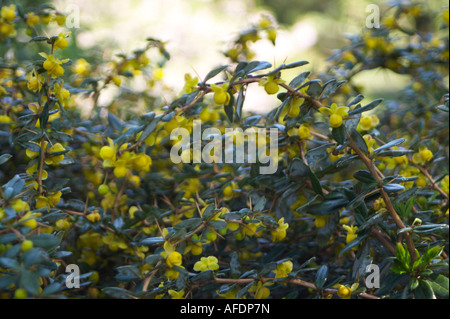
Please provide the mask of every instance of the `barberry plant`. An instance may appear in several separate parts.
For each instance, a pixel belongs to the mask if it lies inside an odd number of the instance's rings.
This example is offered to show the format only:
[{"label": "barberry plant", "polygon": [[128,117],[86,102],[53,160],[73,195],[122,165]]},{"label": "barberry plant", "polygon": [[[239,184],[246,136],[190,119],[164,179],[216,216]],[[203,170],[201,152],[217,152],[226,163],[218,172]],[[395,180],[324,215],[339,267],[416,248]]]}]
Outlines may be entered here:
[{"label": "barberry plant", "polygon": [[[277,25],[273,18],[264,14],[258,23],[239,33],[224,55],[224,63],[204,75],[179,74],[186,82],[181,92],[174,92],[164,84],[164,66],[171,61],[163,41],[149,37],[144,48],[106,60],[72,59],[67,48],[76,35],[63,27],[66,15],[49,4],[31,8],[2,3],[0,21],[0,168],[0,298],[147,298],[157,299],[208,298],[255,299],[278,298],[448,298],[448,209],[449,201],[448,114],[449,8],[432,13],[424,2],[396,2],[390,3],[380,28],[368,29],[349,38],[349,45],[332,54],[328,70],[316,74],[303,70],[308,61],[286,62],[274,67],[270,62],[253,60],[252,43],[266,38],[276,45]],[[229,137],[226,128],[277,130],[277,153],[265,154],[277,165],[274,174],[262,174],[260,168],[266,165],[260,161],[218,161],[218,155],[208,145],[211,129],[217,129],[220,140]],[[367,99],[354,79],[357,74],[379,67],[407,76],[410,83],[394,96]],[[268,114],[249,114],[243,107],[250,86],[263,86],[262,94],[275,95],[279,101]],[[195,119],[202,122],[202,139],[190,136],[177,164],[171,161],[171,149],[180,141],[171,137],[182,128],[193,133]],[[81,271],[79,288],[73,290],[66,285],[68,264],[76,264]],[[232,133],[232,148],[250,144],[244,133]],[[377,285],[367,283],[368,265],[378,265]],[[194,149],[200,143],[204,152],[212,161],[196,161]],[[108,88],[115,88],[115,97],[105,105],[100,98]],[[258,150],[270,143],[267,135],[257,133]],[[138,79],[147,84],[143,91],[132,91],[132,81]],[[286,70],[298,72],[292,79],[285,78]],[[169,101],[161,98],[163,92],[175,97]],[[435,20],[424,28],[423,21]]]}]

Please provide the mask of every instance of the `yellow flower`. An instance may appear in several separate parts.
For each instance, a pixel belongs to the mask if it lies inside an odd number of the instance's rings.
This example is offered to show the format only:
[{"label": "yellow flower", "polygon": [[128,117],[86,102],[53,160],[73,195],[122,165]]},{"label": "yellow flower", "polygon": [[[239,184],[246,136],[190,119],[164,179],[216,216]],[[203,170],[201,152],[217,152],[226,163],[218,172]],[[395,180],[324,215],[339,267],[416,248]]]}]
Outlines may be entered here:
[{"label": "yellow flower", "polygon": [[279,218],[278,225],[279,225],[276,229],[271,231],[272,241],[274,242],[283,240],[286,236],[286,230],[288,229],[289,225],[290,224],[284,223],[284,218],[283,216],[280,220]]},{"label": "yellow flower", "polygon": [[40,92],[42,85],[45,81],[45,77],[37,73],[35,69],[33,69],[31,73],[30,73],[26,76],[27,82],[28,80],[27,86],[30,91],[32,91],[36,92],[36,91]]},{"label": "yellow flower", "polygon": [[133,168],[136,170],[147,172],[150,170],[150,167],[152,163],[151,157],[143,153],[139,154],[133,159]]},{"label": "yellow flower", "polygon": [[70,226],[70,222],[66,219],[59,219],[55,224],[55,229],[59,231],[68,229]]},{"label": "yellow flower", "polygon": [[337,294],[340,298],[346,299],[350,299],[351,297],[352,292],[350,288],[344,285],[340,285],[338,289]]},{"label": "yellow flower", "polygon": [[109,146],[103,146],[100,150],[99,154],[103,161],[103,167],[113,167],[115,162],[116,162],[116,155],[118,148],[118,146],[114,144],[114,142],[111,138],[107,138]]},{"label": "yellow flower", "polygon": [[86,218],[93,223],[94,223],[100,220],[101,218],[100,214],[96,211],[94,212],[93,212],[87,215]]},{"label": "yellow flower", "polygon": [[293,268],[293,263],[290,261],[285,261],[285,262],[278,264],[275,270],[272,271],[275,273],[275,278],[282,278],[286,277],[292,272]]},{"label": "yellow flower", "polygon": [[343,225],[343,228],[347,231],[346,242],[347,243],[348,243],[355,239],[358,235],[356,233],[358,228],[356,227],[358,226],[349,225],[351,226],[345,225]]},{"label": "yellow flower", "polygon": [[329,116],[329,123],[331,127],[336,128],[341,126],[343,121],[343,117],[349,116],[348,115],[349,108],[344,106],[339,107],[334,103],[333,103],[330,108],[324,107],[319,108],[319,112],[321,112],[321,113]]},{"label": "yellow flower", "polygon": [[275,78],[276,75],[274,74],[267,76],[267,79],[266,79],[259,81],[259,85],[262,86],[264,86],[266,93],[270,95],[278,93],[279,89],[279,84],[281,83],[285,83],[285,81],[279,78]]},{"label": "yellow flower", "polygon": [[68,46],[68,42],[66,38],[67,37],[72,33],[70,32],[65,33],[61,32],[63,33],[59,33],[58,37],[54,42],[54,46],[55,50],[58,49],[64,49]]},{"label": "yellow flower", "polygon": [[309,125],[308,123],[303,123],[298,129],[298,134],[301,139],[309,139],[311,138],[311,134],[310,130]]},{"label": "yellow flower", "polygon": [[[26,169],[26,173],[32,175],[36,172],[38,171],[38,163],[35,163]],[[42,174],[41,178],[42,180],[46,180],[48,177],[48,172],[46,170],[42,170]]]},{"label": "yellow flower", "polygon": [[81,59],[77,59],[75,63],[73,64],[72,68],[72,72],[76,74],[86,75],[90,72],[91,66],[84,58],[79,58]]},{"label": "yellow flower", "polygon": [[20,212],[25,210],[29,210],[30,208],[27,202],[24,201],[20,199],[16,199],[12,202],[11,206],[16,212]]},{"label": "yellow flower", "polygon": [[370,116],[362,116],[357,128],[359,132],[366,131],[368,131],[374,128],[379,124],[379,120],[377,116],[376,115],[372,115]]},{"label": "yellow flower", "polygon": [[354,64],[358,63],[357,62],[357,60],[353,53],[350,51],[346,51],[342,53],[342,58],[343,60],[352,62]]},{"label": "yellow flower", "polygon": [[440,182],[440,186],[443,191],[447,194],[449,194],[449,175],[446,175],[442,181]]},{"label": "yellow flower", "polygon": [[422,146],[419,148],[419,152],[415,153],[412,157],[412,160],[415,164],[422,165],[426,162],[432,159],[433,155],[433,154],[426,146]]},{"label": "yellow flower", "polygon": [[68,62],[69,60],[70,59],[60,60],[55,58],[54,55],[47,55],[48,54],[41,52],[43,53],[38,53],[47,60],[43,62],[43,67],[49,74],[51,76],[54,78],[61,76],[64,74],[64,69],[61,65]]},{"label": "yellow flower", "polygon": [[70,93],[67,89],[63,88],[64,81],[61,84],[57,83],[55,83],[54,88],[54,93],[55,95],[58,99],[61,104],[65,105],[66,101],[70,98]]},{"label": "yellow flower", "polygon": [[[40,151],[33,151],[30,149],[26,149],[25,152],[27,156],[29,159],[33,159],[39,156],[40,155]],[[47,141],[44,141],[44,145],[42,147],[46,150],[48,143]],[[30,143],[35,144],[40,148],[41,148],[41,145],[34,142],[30,142]],[[31,103],[29,106],[31,110]],[[35,106],[34,104],[33,106]]]},{"label": "yellow flower", "polygon": [[36,198],[36,207],[37,209],[45,207],[55,207],[59,202],[61,198],[62,192],[60,191],[52,193],[50,193],[47,197],[41,195]]},{"label": "yellow flower", "polygon": [[232,183],[226,186],[223,190],[224,200],[226,201],[231,200],[234,196],[234,190],[238,188],[237,184],[234,182],[232,182]]},{"label": "yellow flower", "polygon": [[179,253],[175,251],[175,248],[170,242],[166,241],[163,246],[164,248],[164,252],[160,253],[162,254],[160,255],[166,259],[166,264],[171,268],[176,265],[181,267],[182,261],[182,255]]},{"label": "yellow flower", "polygon": [[29,229],[34,229],[37,227],[37,223],[36,218],[38,218],[42,216],[42,214],[41,213],[37,213],[27,212],[23,217],[19,219],[19,223],[20,222],[25,226],[31,228]]},{"label": "yellow flower", "polygon": [[193,78],[190,74],[186,73],[184,77],[185,83],[183,90],[186,93],[190,93],[194,91],[195,91],[196,88],[198,83],[198,79],[197,77]]},{"label": "yellow flower", "polygon": [[264,284],[260,281],[257,281],[259,282],[255,284],[250,287],[248,291],[250,292],[254,292],[255,293],[254,296],[255,299],[265,299],[269,297],[270,293],[270,290],[264,285],[268,285],[268,283]]},{"label": "yellow flower", "polygon": [[219,269],[218,260],[217,258],[213,256],[208,256],[210,257],[201,257],[201,260],[195,263],[193,269],[196,271],[201,271],[214,270],[212,271]]},{"label": "yellow flower", "polygon": [[172,299],[185,299],[183,298],[184,296],[184,292],[185,294],[184,290],[181,290],[177,292],[178,291],[172,290],[168,290],[168,292]]},{"label": "yellow flower", "polygon": [[[168,280],[174,280],[178,278],[179,276],[179,272],[174,269],[168,269],[167,271],[166,269],[165,275]],[[179,266],[183,268],[185,267]]]},{"label": "yellow flower", "polygon": [[5,115],[0,115],[0,123],[11,123],[12,121],[12,120],[9,116]]},{"label": "yellow flower", "polygon": [[54,18],[57,23],[59,26],[63,26],[63,24],[64,24],[66,20],[66,16],[62,14],[58,14],[60,13],[56,14],[55,18]]},{"label": "yellow flower", "polygon": [[229,83],[227,82],[219,86],[215,84],[211,84],[211,88],[214,93],[214,102],[218,105],[223,105],[223,104],[227,105],[230,101],[231,97],[229,93],[228,94]]},{"label": "yellow flower", "polygon": [[365,134],[363,137],[364,140],[367,146],[369,153],[372,153],[374,150],[375,142],[376,142],[374,138],[372,138],[372,136],[368,134]]},{"label": "yellow flower", "polygon": [[56,165],[64,159],[64,154],[54,155],[51,154],[62,152],[66,150],[65,149],[60,143],[56,143],[48,149],[48,155],[45,159],[45,163],[48,165]]},{"label": "yellow flower", "polygon": [[186,248],[184,254],[186,254],[190,251],[192,254],[193,255],[199,255],[203,252],[202,243],[200,240],[199,236],[196,234],[194,234],[191,238],[191,239],[188,243]]},{"label": "yellow flower", "polygon": [[315,225],[317,228],[321,228],[325,226],[327,222],[328,218],[327,216],[323,215],[316,215],[318,216],[314,216],[314,221]]},{"label": "yellow flower", "polygon": [[1,12],[0,14],[1,18],[8,22],[10,22],[15,19],[16,15],[16,6],[13,4],[12,4],[8,6],[4,6],[1,8]]},{"label": "yellow flower", "polygon": [[294,96],[290,101],[290,105],[289,109],[288,114],[289,117],[294,118],[298,116],[300,112],[300,108],[301,106],[304,102],[304,98],[301,98],[297,96]]}]

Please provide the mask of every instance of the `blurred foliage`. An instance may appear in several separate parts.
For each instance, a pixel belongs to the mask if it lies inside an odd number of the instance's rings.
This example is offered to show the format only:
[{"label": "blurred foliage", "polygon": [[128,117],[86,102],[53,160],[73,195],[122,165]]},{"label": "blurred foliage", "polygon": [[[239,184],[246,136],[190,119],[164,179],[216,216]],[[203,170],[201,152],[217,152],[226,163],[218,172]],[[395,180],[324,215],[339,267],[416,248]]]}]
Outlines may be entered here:
[{"label": "blurred foliage", "polygon": [[282,24],[291,25],[298,21],[299,17],[307,15],[309,13],[319,13],[329,19],[339,19],[342,15],[343,6],[342,5],[343,1],[335,1],[331,0],[325,1],[303,0],[258,0],[256,4],[269,7],[273,12],[278,22]]}]

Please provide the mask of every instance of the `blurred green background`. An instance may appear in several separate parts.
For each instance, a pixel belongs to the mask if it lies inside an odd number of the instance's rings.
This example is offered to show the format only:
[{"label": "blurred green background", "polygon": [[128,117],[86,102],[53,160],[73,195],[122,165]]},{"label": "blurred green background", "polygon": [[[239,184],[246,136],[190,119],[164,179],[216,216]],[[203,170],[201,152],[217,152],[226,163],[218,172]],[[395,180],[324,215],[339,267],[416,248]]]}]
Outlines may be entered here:
[{"label": "blurred green background", "polygon": [[[365,27],[367,5],[374,3],[380,5],[382,14],[387,7],[387,1],[360,0],[185,0],[56,0],[52,1],[57,9],[70,14],[74,7],[80,12],[80,28],[71,30],[74,36],[69,49],[63,53],[72,59],[83,57],[92,62],[112,59],[116,53],[130,54],[135,49],[143,47],[148,36],[167,41],[167,49],[173,58],[166,65],[163,81],[177,93],[183,87],[185,72],[202,77],[214,67],[229,62],[222,54],[238,32],[259,20],[262,14],[269,14],[275,17],[279,25],[278,35],[275,48],[268,40],[261,40],[252,47],[256,53],[255,60],[265,60],[275,65],[300,60],[307,60],[311,63],[301,69],[316,72],[324,71],[327,64],[326,59],[333,51],[349,43],[345,35],[360,33]],[[355,79],[357,84],[365,87],[367,95],[376,97],[381,91],[384,96],[397,92],[408,83],[409,78],[384,70],[375,70],[360,73]],[[264,112],[275,106],[276,99],[269,99],[257,89],[250,92],[246,104],[246,110]],[[33,0],[11,1],[25,6],[35,6],[49,1]],[[427,6],[438,8],[449,5],[447,0],[432,0],[427,2]],[[282,76],[288,80],[296,75],[300,70],[288,70]],[[56,34],[62,30],[55,29],[51,35]]]}]

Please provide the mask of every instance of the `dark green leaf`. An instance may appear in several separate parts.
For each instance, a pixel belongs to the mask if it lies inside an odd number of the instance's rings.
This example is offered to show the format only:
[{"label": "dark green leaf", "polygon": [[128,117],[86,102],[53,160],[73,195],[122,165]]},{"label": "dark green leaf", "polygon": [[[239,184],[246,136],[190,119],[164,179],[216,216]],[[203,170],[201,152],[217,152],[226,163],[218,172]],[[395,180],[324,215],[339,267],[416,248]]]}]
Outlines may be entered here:
[{"label": "dark green leaf", "polygon": [[325,265],[323,265],[318,271],[315,278],[315,282],[314,282],[317,289],[322,289],[328,278],[328,267]]}]

